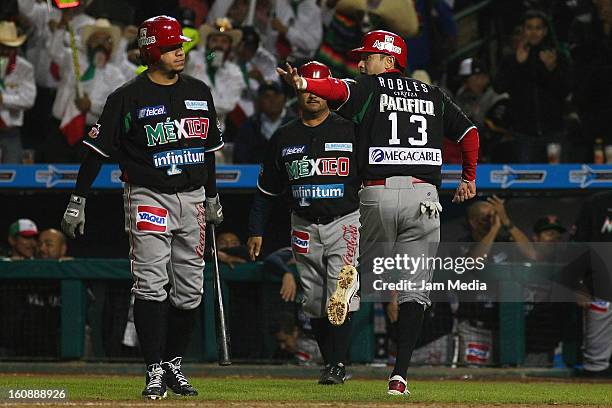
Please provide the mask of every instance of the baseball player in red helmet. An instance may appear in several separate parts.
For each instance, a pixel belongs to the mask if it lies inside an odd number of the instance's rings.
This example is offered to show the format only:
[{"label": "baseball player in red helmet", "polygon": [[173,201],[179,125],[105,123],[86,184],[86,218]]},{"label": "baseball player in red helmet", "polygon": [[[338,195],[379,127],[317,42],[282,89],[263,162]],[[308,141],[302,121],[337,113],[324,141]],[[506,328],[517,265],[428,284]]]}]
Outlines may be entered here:
[{"label": "baseball player in red helmet", "polygon": [[[335,108],[340,115],[357,123],[359,170],[364,187],[360,192],[360,251],[359,266],[362,298],[378,294],[375,283],[382,276],[373,274],[374,261],[402,255],[412,258],[434,256],[440,239],[440,206],[437,189],[441,184],[442,138],[446,137],[461,145],[463,161],[462,177],[452,202],[462,202],[476,195],[475,177],[479,142],[477,129],[441,89],[402,75],[407,63],[407,48],[403,39],[395,33],[378,30],[366,33],[361,46],[352,52],[360,56],[359,69],[364,74],[354,81],[329,78],[321,79],[304,78],[289,63],[286,70],[278,69],[279,74],[298,90],[313,93],[336,103]],[[421,327],[425,308],[431,304],[427,289],[399,290],[396,294],[399,308],[396,364],[389,379],[388,394],[409,395],[406,378],[407,370]],[[399,279],[387,283],[409,280],[418,288],[421,282],[431,282],[432,271],[422,264],[411,270],[394,265],[394,274],[386,273],[387,279],[399,271]]]},{"label": "baseball player in red helmet", "polygon": [[[258,190],[250,213],[248,245],[252,260],[260,253],[263,232],[271,210],[271,198],[285,197],[289,199],[292,215],[292,247],[298,270],[302,292],[302,309],[309,318],[325,364],[319,384],[343,384],[346,375],[345,366],[349,345],[351,312],[357,309],[359,303],[356,295],[359,285],[357,270],[359,216],[357,195],[360,183],[357,173],[354,124],[329,111],[326,101],[316,95],[303,91],[298,93],[298,103],[302,117],[283,126],[272,136],[258,181]],[[326,65],[313,61],[299,67],[300,74],[307,78],[327,78],[332,75]]]},{"label": "baseball player in red helmet", "polygon": [[[223,142],[218,127],[214,103],[207,84],[181,73],[186,59],[182,44],[190,40],[182,35],[181,25],[173,17],[159,16],[144,21],[138,31],[138,43],[142,57],[149,67],[145,72],[116,90],[108,97],[101,116],[84,141],[89,150],[79,170],[76,189],[72,195],[62,221],[62,230],[74,239],[76,230],[84,234],[86,195],[98,173],[103,160],[110,157],[119,163],[124,189],[125,230],[129,235],[131,272],[134,280],[132,291],[135,295],[134,320],[147,370],[143,397],[153,399],[165,398],[167,386],[176,394],[191,396],[198,394],[181,371],[181,360],[186,350],[195,324],[196,312],[202,298],[205,237],[205,222],[219,224],[224,219],[216,188],[214,151],[222,148]],[[168,293],[164,288],[168,283],[170,287]]]}]

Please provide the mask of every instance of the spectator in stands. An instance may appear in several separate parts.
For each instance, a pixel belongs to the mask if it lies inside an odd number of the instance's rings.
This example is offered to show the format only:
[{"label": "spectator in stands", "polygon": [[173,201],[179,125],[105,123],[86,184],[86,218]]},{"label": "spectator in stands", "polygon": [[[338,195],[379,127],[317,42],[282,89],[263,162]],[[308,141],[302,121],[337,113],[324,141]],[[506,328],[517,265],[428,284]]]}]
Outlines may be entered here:
[{"label": "spectator in stands", "polygon": [[463,60],[460,64],[458,73],[462,80],[462,84],[456,93],[455,101],[475,125],[480,129],[484,127],[486,113],[499,97],[490,85],[490,78],[489,73],[484,63],[478,58],[471,57]]},{"label": "spectator in stands", "polygon": [[[474,259],[483,258],[486,264],[494,264],[514,260],[514,248],[509,244],[496,245],[496,243],[504,243],[517,242],[519,251],[523,253],[524,257],[534,256],[533,246],[523,232],[514,225],[506,211],[503,200],[494,195],[485,201],[478,201],[468,206],[467,215],[468,235],[458,240],[466,243],[451,251],[453,257],[470,257]],[[459,352],[463,363],[471,365],[487,365],[495,362],[494,357],[494,339],[498,324],[498,308],[496,300],[486,292],[462,293],[460,298],[452,302],[455,309],[458,300],[458,308],[455,313],[458,319],[457,330],[460,339]],[[476,278],[487,281],[486,268],[483,272],[472,271],[472,274],[480,273]],[[496,282],[488,282],[489,287],[493,288]]]},{"label": "spectator in stands", "polygon": [[36,251],[37,242],[36,239],[38,235],[38,229],[36,225],[32,220],[23,218],[25,219],[19,219],[10,225],[8,233],[8,241],[10,248],[10,253],[9,255],[11,260],[16,260],[33,259]]},{"label": "spectator in stands", "polygon": [[311,58],[315,53],[321,43],[323,32],[322,16],[320,8],[315,0],[281,0],[271,1],[263,0],[258,15],[258,27],[261,34],[263,45],[281,61],[289,60],[294,61],[301,61]]},{"label": "spectator in stands", "polygon": [[223,232],[218,235],[216,241],[218,253],[218,258],[219,262],[227,264],[230,268],[234,268],[236,264],[242,264],[247,262],[249,258],[246,246],[242,244],[238,236],[232,232]]},{"label": "spectator in stands", "polygon": [[[478,58],[469,57],[463,60],[460,64],[458,74],[462,82],[457,92],[454,100],[478,128],[481,135],[479,161],[489,161],[489,153],[495,150],[502,141],[498,131],[499,126],[495,118],[495,111],[503,101],[509,99],[507,94],[497,94],[491,85],[489,73],[484,63]],[[445,163],[461,164],[461,154],[459,146],[445,139],[443,155]],[[455,154],[449,155],[449,149]]]},{"label": "spectator in stands", "polygon": [[138,66],[139,64],[135,64],[130,58],[129,53],[130,49],[137,49],[137,41],[138,27],[131,25],[122,26],[122,35],[111,57],[111,63],[120,69],[126,80],[133,78],[137,75]]},{"label": "spectator in stands", "polygon": [[504,205],[505,201],[494,195],[485,201],[479,201],[471,205],[468,209],[467,216],[467,220],[470,231],[469,236],[463,241],[475,243],[468,252],[469,256],[476,258],[488,256],[489,262],[499,263],[508,260],[509,254],[504,251],[492,254],[491,252],[494,242],[515,242],[520,253],[525,258],[534,260],[536,256],[533,246],[525,234],[513,223],[506,210]]},{"label": "spectator in stands", "polygon": [[240,118],[237,118],[233,121],[238,129],[244,120],[255,113],[255,104],[257,96],[257,91],[260,85],[266,81],[271,82],[278,81],[279,79],[276,69],[277,63],[276,58],[268,51],[260,45],[260,36],[252,26],[247,26],[241,28],[243,34],[242,39],[237,48],[235,62],[240,68],[245,82],[247,86],[242,95],[236,110],[240,110],[239,114]]},{"label": "spectator in stands", "polygon": [[522,36],[517,46],[515,54],[508,57],[502,62],[494,84],[495,90],[499,93],[507,92],[511,98],[508,110],[508,122],[514,137],[515,153],[516,161],[524,163],[547,163],[547,144],[552,143],[564,143],[564,101],[570,92],[569,71],[568,61],[560,51],[552,32],[552,27],[545,14],[536,10],[530,10],[524,16],[522,22]]},{"label": "spectator in stands", "polygon": [[51,42],[52,58],[59,65],[62,78],[53,106],[53,114],[59,123],[55,133],[50,134],[44,148],[44,160],[52,162],[69,162],[80,161],[84,149],[79,142],[84,135],[86,128],[96,124],[108,96],[116,89],[125,83],[126,79],[120,68],[111,63],[111,58],[121,39],[121,30],[105,19],[100,19],[83,27],[80,38],[83,52],[77,52],[78,66],[76,68],[73,50],[64,43],[65,27],[58,27],[55,31]]},{"label": "spectator in stands", "polygon": [[219,123],[221,127],[220,131],[225,131],[225,123],[226,115],[235,109],[239,99],[246,87],[245,81],[239,67],[230,60],[230,52],[239,44],[242,37],[241,31],[233,28],[228,18],[221,18],[216,20],[215,25],[205,24],[200,27],[201,46],[190,52],[185,68],[185,73],[203,81],[211,88]]},{"label": "spectator in stands", "polygon": [[428,71],[434,81],[438,81],[442,76],[445,59],[452,51],[456,46],[458,33],[456,24],[453,17],[452,9],[448,2],[443,0],[415,0],[415,7],[418,15],[419,27],[418,33],[415,37],[406,39],[406,43],[411,55],[408,58],[408,63],[410,70],[415,70],[422,69]]},{"label": "spectator in stands", "polygon": [[[206,16],[206,22],[212,25],[220,18],[227,17],[233,26],[240,27],[245,24],[245,20],[247,16],[250,0],[215,0]],[[256,8],[261,8],[262,2],[261,0],[257,2]],[[264,1],[265,5],[267,8],[267,2]]]},{"label": "spectator in stands", "polygon": [[53,25],[58,24],[62,17],[62,12],[54,7],[49,11],[46,3],[34,0],[17,0],[20,18],[28,27],[29,36],[25,48],[25,57],[33,66],[37,90],[35,103],[32,109],[25,112],[24,117],[24,125],[22,129],[22,142],[25,148],[38,148],[52,129],[51,125],[52,119],[51,109],[59,81],[59,69],[56,64],[52,63],[48,41],[52,37],[49,25],[50,21],[54,21]]},{"label": "spectator in stands", "polygon": [[286,97],[281,86],[278,82],[266,82],[261,85],[258,90],[257,113],[248,118],[244,123],[235,142],[234,153],[234,163],[262,163],[269,141],[274,133],[278,128],[294,118],[292,114],[285,108]]},{"label": "spectator in stands", "polygon": [[34,105],[36,94],[33,65],[17,54],[18,48],[26,41],[26,35],[17,35],[17,29],[14,22],[0,21],[0,163],[21,163],[23,152],[21,137],[21,128],[23,124],[24,111],[30,108]]},{"label": "spectator in stands", "polygon": [[573,100],[577,107],[583,128],[582,136],[590,145],[585,160],[593,160],[593,141],[601,138],[604,145],[612,145],[612,137],[609,132],[612,127],[612,106],[610,102],[612,98],[612,0],[595,0],[593,11],[577,18],[572,29],[572,57],[575,65],[574,76]]},{"label": "spectator in stands", "polygon": [[42,231],[38,237],[37,258],[44,259],[66,260],[72,258],[66,257],[67,251],[67,243],[65,235],[61,231],[51,228]]},{"label": "spectator in stands", "polygon": [[558,217],[555,215],[548,215],[541,218],[536,221],[533,228],[534,233],[533,238],[533,242],[563,242],[564,234],[567,230],[559,221]]},{"label": "spectator in stands", "polygon": [[359,75],[358,61],[348,51],[361,46],[361,38],[365,32],[378,29],[388,30],[406,37],[412,37],[418,32],[419,24],[415,8],[412,0],[405,0],[370,2],[366,2],[358,0],[327,0],[321,2],[324,27],[324,37],[315,58],[329,66],[333,75],[338,78],[350,78]]},{"label": "spectator in stands", "polygon": [[263,260],[264,264],[264,268],[266,272],[281,277],[282,282],[280,290],[281,298],[286,302],[295,301],[298,289],[294,270],[290,269],[290,265],[295,265],[295,259],[291,247],[284,247],[270,254]]},{"label": "spectator in stands", "polygon": [[272,328],[272,332],[275,336],[278,342],[278,346],[282,353],[291,357],[296,364],[304,365],[321,364],[323,360],[317,343],[313,338],[306,335],[303,329],[298,326],[294,315],[290,313],[283,313],[278,317],[278,321]]}]

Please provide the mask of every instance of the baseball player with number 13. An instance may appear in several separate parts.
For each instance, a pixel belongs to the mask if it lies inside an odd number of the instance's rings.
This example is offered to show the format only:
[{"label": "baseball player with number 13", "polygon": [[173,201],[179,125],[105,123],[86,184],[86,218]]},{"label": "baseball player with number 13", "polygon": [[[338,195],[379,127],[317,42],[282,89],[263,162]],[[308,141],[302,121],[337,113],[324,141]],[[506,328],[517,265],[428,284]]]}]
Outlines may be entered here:
[{"label": "baseball player with number 13", "polygon": [[[326,99],[339,115],[357,123],[357,134],[359,171],[364,187],[360,192],[360,244],[359,271],[361,278],[362,298],[373,291],[373,279],[372,266],[374,257],[403,254],[413,257],[434,256],[440,239],[440,206],[437,189],[441,184],[442,137],[446,137],[461,145],[463,165],[462,178],[452,201],[458,203],[476,197],[475,181],[479,142],[477,129],[441,89],[406,76],[402,72],[406,68],[408,51],[404,40],[395,33],[378,30],[365,34],[361,47],[351,51],[360,57],[359,68],[363,74],[354,81],[331,78],[315,79],[302,77],[296,69],[287,64],[287,70],[277,69],[284,80],[298,91],[306,91]],[[425,308],[431,304],[428,290],[409,290],[396,293],[399,307],[396,363],[388,382],[388,393],[392,395],[408,395],[407,370],[421,328]],[[433,271],[422,268],[415,271],[400,271],[400,278],[417,282],[431,282]]]}]

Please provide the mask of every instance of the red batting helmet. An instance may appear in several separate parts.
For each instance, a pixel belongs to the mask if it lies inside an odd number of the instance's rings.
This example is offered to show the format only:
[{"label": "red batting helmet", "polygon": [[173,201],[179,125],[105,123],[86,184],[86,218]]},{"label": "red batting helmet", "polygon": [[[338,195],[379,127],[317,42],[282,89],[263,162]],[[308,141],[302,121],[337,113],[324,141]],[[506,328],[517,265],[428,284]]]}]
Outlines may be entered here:
[{"label": "red batting helmet", "polygon": [[139,28],[138,39],[138,45],[140,50],[141,56],[146,64],[151,64],[157,62],[160,58],[162,53],[161,48],[180,44],[191,41],[191,39],[183,35],[180,23],[175,18],[163,15],[151,18],[144,21]]},{"label": "red batting helmet", "polygon": [[298,72],[303,78],[320,79],[330,77],[332,76],[331,72],[328,66],[324,64],[317,61],[312,61],[302,65],[298,68]]},{"label": "red batting helmet", "polygon": [[406,68],[407,64],[407,47],[405,41],[398,35],[388,31],[380,30],[376,30],[366,33],[363,38],[362,46],[351,51],[351,53],[359,54],[366,53],[373,53],[384,54],[395,57],[396,60],[402,68]]}]

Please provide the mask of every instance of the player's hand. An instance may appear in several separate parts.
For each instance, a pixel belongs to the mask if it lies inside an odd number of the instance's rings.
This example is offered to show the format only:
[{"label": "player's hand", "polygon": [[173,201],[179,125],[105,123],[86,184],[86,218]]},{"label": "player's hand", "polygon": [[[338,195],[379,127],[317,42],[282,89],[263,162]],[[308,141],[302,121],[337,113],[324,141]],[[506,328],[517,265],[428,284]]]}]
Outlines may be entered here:
[{"label": "player's hand", "polygon": [[258,256],[259,256],[262,245],[263,238],[260,236],[250,236],[247,242],[248,253],[252,261],[255,261]]},{"label": "player's hand", "polygon": [[61,223],[61,228],[64,233],[72,239],[77,238],[75,233],[78,229],[80,235],[84,235],[85,217],[85,206],[86,198],[73,194],[72,193]]},{"label": "player's hand", "polygon": [[294,301],[296,296],[297,289],[297,285],[294,277],[292,273],[286,272],[283,276],[282,281],[282,285],[280,291],[281,297],[285,302]]},{"label": "player's hand", "polygon": [[222,208],[218,194],[214,197],[206,197],[205,204],[205,219],[206,223],[210,223],[216,226],[220,225],[223,221],[223,217]]},{"label": "player's hand", "polygon": [[305,79],[300,76],[298,72],[297,68],[292,67],[289,63],[286,63],[287,70],[286,71],[279,67],[276,68],[278,74],[282,77],[284,81],[298,91],[304,90],[306,87],[306,83]]},{"label": "player's hand", "polygon": [[459,185],[456,190],[455,194],[452,200],[453,203],[461,203],[470,199],[474,198],[476,195],[476,189],[475,180],[470,182],[461,181]]}]

